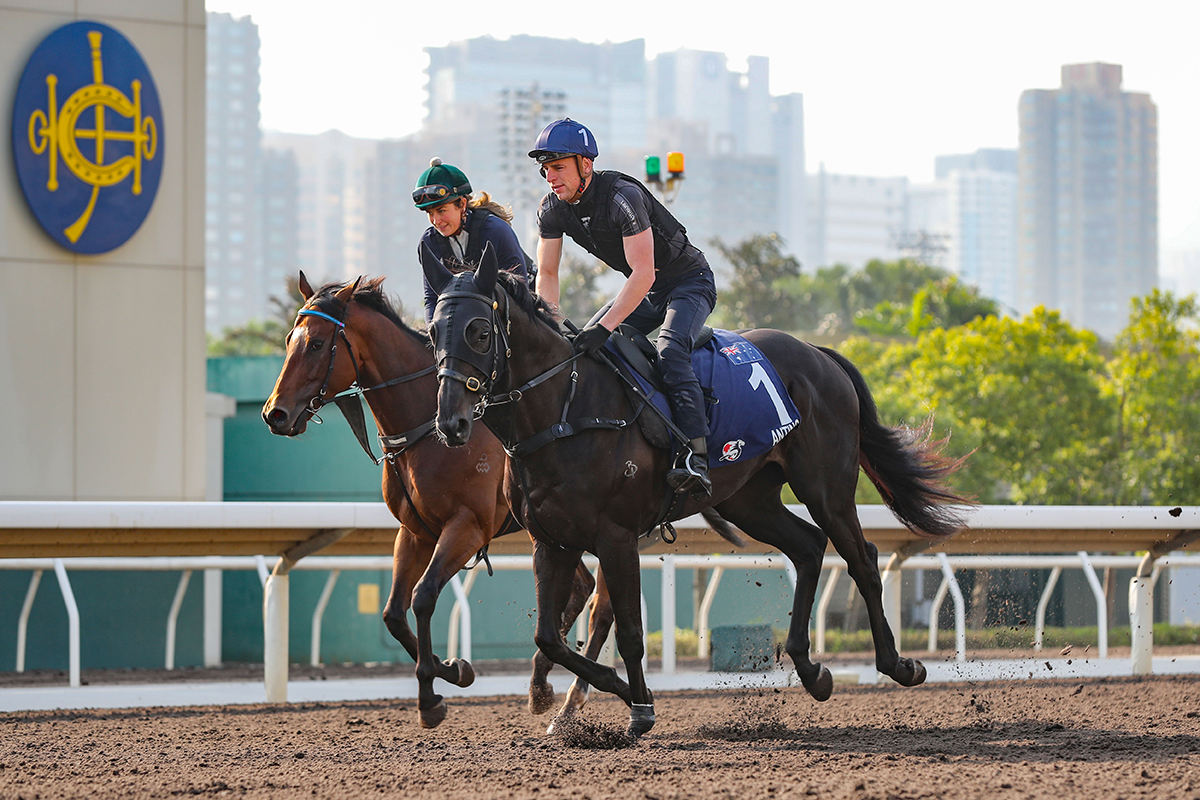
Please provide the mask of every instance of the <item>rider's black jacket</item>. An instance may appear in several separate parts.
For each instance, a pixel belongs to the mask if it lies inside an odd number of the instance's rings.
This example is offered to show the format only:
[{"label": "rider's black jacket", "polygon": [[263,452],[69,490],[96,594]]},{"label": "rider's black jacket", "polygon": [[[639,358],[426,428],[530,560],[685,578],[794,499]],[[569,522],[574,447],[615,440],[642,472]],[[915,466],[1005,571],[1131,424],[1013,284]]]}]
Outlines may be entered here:
[{"label": "rider's black jacket", "polygon": [[565,233],[586,250],[612,268],[629,277],[631,269],[625,257],[623,239],[649,229],[653,230],[656,279],[651,291],[676,282],[682,277],[707,269],[708,265],[701,252],[688,241],[686,230],[652,193],[636,179],[616,171],[597,171],[578,203],[570,204],[560,200],[551,192],[544,197],[538,212],[539,236],[545,239],[558,239]]}]

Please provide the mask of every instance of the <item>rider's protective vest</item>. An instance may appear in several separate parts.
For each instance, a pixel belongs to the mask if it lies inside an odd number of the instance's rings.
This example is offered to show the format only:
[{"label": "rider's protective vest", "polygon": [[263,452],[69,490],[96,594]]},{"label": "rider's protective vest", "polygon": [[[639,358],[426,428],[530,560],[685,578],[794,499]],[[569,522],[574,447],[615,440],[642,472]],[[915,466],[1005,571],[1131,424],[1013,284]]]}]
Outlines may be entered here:
[{"label": "rider's protective vest", "polygon": [[[481,231],[488,217],[497,215],[483,207],[471,208],[466,225],[468,241],[466,252],[461,262],[451,246],[449,238],[438,235],[428,238],[436,253],[446,266],[451,269],[462,268],[473,269],[479,264],[486,241]],[[533,259],[520,247],[521,256],[525,261],[527,276],[531,279],[535,273],[536,269]]]},{"label": "rider's protective vest", "polygon": [[[619,180],[625,180],[639,189],[646,199],[653,234],[655,267],[659,276],[672,276],[685,273],[699,265],[686,255],[699,252],[688,242],[686,229],[640,181],[619,171],[605,170],[595,172],[590,190],[595,194],[580,208],[570,207],[558,216],[565,234],[590,253],[614,269],[629,277],[632,271],[626,259],[622,231],[612,224],[610,211]],[[579,212],[592,211],[585,225]]]}]

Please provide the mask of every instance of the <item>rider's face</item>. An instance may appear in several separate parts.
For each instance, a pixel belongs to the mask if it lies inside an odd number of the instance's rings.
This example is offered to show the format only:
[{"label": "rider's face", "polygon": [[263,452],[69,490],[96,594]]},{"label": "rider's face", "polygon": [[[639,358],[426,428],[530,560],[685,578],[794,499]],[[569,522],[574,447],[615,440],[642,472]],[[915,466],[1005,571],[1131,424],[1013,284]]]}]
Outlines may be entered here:
[{"label": "rider's face", "polygon": [[429,221],[441,235],[447,237],[455,235],[461,227],[465,211],[464,204],[458,198],[426,210]]},{"label": "rider's face", "polygon": [[590,175],[590,160],[570,157],[545,163],[543,167],[545,171],[545,178],[551,189],[560,200],[569,201],[577,196],[583,179],[580,174],[577,161],[582,161],[585,166],[585,175]]}]

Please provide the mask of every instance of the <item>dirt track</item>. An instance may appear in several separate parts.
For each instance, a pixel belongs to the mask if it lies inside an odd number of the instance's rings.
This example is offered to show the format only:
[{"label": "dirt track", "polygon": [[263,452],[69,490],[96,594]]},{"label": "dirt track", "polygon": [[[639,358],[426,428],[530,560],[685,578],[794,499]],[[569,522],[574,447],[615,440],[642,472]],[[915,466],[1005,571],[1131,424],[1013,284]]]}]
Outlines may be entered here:
[{"label": "dirt track", "polygon": [[1200,678],[1163,678],[942,685],[915,688],[838,686],[831,701],[817,705],[802,690],[665,693],[657,697],[658,724],[633,747],[618,746],[627,716],[624,706],[610,697],[594,697],[585,714],[586,724],[566,737],[547,738],[543,733],[546,719],[529,716],[520,697],[453,701],[449,720],[433,732],[419,729],[413,701],[113,711],[28,712],[0,715],[0,798],[124,797],[157,798],[186,796],[300,798],[425,797],[450,798],[879,798],[1200,798]]}]

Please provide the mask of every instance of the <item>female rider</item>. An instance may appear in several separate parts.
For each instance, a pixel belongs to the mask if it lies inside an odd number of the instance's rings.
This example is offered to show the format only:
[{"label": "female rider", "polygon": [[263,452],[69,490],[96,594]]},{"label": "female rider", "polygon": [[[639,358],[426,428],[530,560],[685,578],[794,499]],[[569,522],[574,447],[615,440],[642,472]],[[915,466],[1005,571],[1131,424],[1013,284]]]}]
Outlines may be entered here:
[{"label": "female rider", "polygon": [[[412,195],[416,208],[427,212],[431,224],[422,237],[422,245],[428,245],[452,272],[476,269],[485,244],[490,243],[500,268],[517,274],[525,281],[530,277],[527,259],[511,226],[512,213],[491,199],[486,191],[472,197],[472,189],[465,173],[435,157],[418,180]],[[425,316],[427,324],[431,321],[437,297],[426,279],[424,283]]]}]

